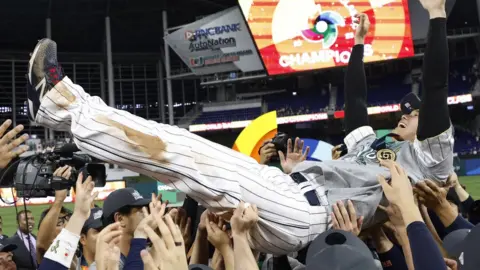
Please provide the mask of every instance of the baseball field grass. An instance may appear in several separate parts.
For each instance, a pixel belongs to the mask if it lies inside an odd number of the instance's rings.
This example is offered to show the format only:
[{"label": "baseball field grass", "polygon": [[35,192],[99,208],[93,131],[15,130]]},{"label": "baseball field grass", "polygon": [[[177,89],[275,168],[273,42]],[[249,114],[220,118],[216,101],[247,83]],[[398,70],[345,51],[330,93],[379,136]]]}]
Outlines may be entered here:
[{"label": "baseball field grass", "polygon": [[[0,215],[3,219],[3,233],[9,236],[13,235],[15,232],[17,227],[16,218],[16,212],[14,207],[10,207],[6,208],[0,208]],[[466,186],[467,190],[474,199],[480,199],[480,176],[465,176],[460,178],[460,182]],[[37,232],[38,222],[42,211],[48,207],[48,205],[36,205],[26,207],[33,213],[35,220],[34,230],[34,234],[38,233]],[[73,203],[66,203],[64,206],[72,210],[73,210]],[[102,206],[103,203],[100,201],[95,204]],[[18,207],[18,211],[22,210],[24,206]]]}]

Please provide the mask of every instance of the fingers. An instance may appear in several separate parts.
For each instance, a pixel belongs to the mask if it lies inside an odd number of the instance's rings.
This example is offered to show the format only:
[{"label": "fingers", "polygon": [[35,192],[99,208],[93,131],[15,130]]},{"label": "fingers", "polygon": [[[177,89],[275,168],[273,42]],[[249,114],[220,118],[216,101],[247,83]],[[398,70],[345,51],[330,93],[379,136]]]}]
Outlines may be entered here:
[{"label": "fingers", "polygon": [[[154,247],[155,251],[160,253],[163,254],[167,254],[167,248],[164,241],[148,226],[144,226],[144,231],[147,236],[150,240]],[[162,236],[163,238],[163,233]]]},{"label": "fingers", "polygon": [[292,151],[292,141],[293,140],[289,139],[287,141],[287,155],[291,153],[292,153],[293,149]]},{"label": "fingers", "polygon": [[395,176],[399,175],[399,171],[398,173],[397,168],[395,165],[393,161],[389,160],[380,160],[380,164],[390,170],[391,175],[392,173],[392,178],[393,178],[395,174]]},{"label": "fingers", "polygon": [[295,152],[301,153],[302,153],[302,152],[304,148],[304,141],[299,139],[297,136],[296,141],[297,147],[297,151]]},{"label": "fingers", "polygon": [[3,136],[8,128],[9,128],[12,123],[12,120],[8,119],[9,120],[4,121],[0,127],[0,137],[4,137]]},{"label": "fingers", "polygon": [[360,232],[363,225],[364,217],[365,216],[360,216],[357,220],[357,222],[356,227],[357,227]]},{"label": "fingers", "polygon": [[310,151],[310,147],[308,146],[307,146],[305,151],[303,155],[305,159],[308,157]]},{"label": "fingers", "polygon": [[142,250],[140,254],[144,265],[144,269],[147,270],[157,270],[158,268],[155,264],[153,259],[149,252],[146,250]]},{"label": "fingers", "polygon": [[19,156],[27,151],[28,151],[29,147],[27,146],[21,146],[14,150],[9,152],[10,158],[14,158]]},{"label": "fingers", "polygon": [[241,201],[235,210],[234,213],[235,216],[242,216],[245,208],[245,203],[242,201]]},{"label": "fingers", "polygon": [[358,217],[357,216],[356,211],[352,202],[351,203],[351,199],[350,201],[349,199],[347,203],[348,211],[347,215],[349,215],[350,220],[352,223],[353,228],[356,228],[357,226],[357,221]]},{"label": "fingers", "polygon": [[416,184],[417,194],[418,194],[423,197],[428,196],[435,196],[435,192],[427,185],[425,181],[424,182],[420,182]]},{"label": "fingers", "polygon": [[182,234],[179,227],[174,223],[171,217],[167,215],[166,217],[165,215],[165,221],[170,231],[170,233],[174,242],[174,245],[171,247],[178,247],[177,243],[181,243],[181,247],[182,246],[184,245],[183,238]]},{"label": "fingers", "polygon": [[76,185],[76,190],[81,190],[82,188],[83,172],[82,172],[80,173],[79,174],[77,178]]},{"label": "fingers", "polygon": [[440,192],[440,187],[431,180],[427,179],[426,181],[425,179],[425,183],[433,192],[438,193]]},{"label": "fingers", "polygon": [[186,233],[190,233],[191,230],[192,220],[190,217],[187,219],[186,226],[185,225],[184,230]]},{"label": "fingers", "polygon": [[72,169],[73,168],[69,166],[65,166],[67,167],[63,172],[61,176],[63,177],[61,178],[69,179],[71,175]]},{"label": "fingers", "polygon": [[339,207],[339,202],[337,202],[337,203],[333,205],[333,211],[337,220],[338,224],[342,229],[345,228],[345,223],[344,218]]},{"label": "fingers", "polygon": [[6,145],[8,143],[14,139],[17,135],[18,134],[22,131],[23,131],[24,127],[23,125],[19,125],[10,131],[0,139],[0,146]]},{"label": "fingers", "polygon": [[156,221],[162,237],[165,244],[166,248],[170,249],[174,247],[175,245],[174,240],[170,231],[164,220],[172,220],[173,223],[172,217],[169,215],[165,215],[163,218],[155,213],[154,212],[154,217]]},{"label": "fingers", "polygon": [[387,182],[384,176],[380,175],[378,175],[377,178],[378,181],[382,187],[385,193],[386,192],[387,192],[391,190],[392,188]]},{"label": "fingers", "polygon": [[28,140],[29,136],[28,134],[23,134],[23,135],[14,140],[8,144],[6,150],[9,151],[10,151],[19,146],[27,140]]},{"label": "fingers", "polygon": [[278,151],[278,155],[281,162],[281,163],[285,163],[286,161],[285,155],[282,153],[284,152]]}]

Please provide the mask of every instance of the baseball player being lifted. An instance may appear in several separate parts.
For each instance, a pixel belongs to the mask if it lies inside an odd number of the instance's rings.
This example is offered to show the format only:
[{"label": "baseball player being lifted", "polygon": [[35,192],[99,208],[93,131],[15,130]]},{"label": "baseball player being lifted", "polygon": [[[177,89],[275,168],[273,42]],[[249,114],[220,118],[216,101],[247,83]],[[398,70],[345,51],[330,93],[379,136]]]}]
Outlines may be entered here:
[{"label": "baseball player being lifted", "polygon": [[241,200],[258,206],[259,223],[250,233],[250,245],[257,250],[273,254],[284,254],[300,249],[328,228],[329,216],[332,204],[340,200],[352,199],[358,214],[364,216],[364,225],[369,226],[375,222],[375,212],[384,195],[377,181],[377,175],[382,174],[388,176],[388,170],[380,166],[378,158],[395,159],[403,167],[414,182],[427,178],[444,181],[452,170],[452,150],[453,140],[447,104],[448,52],[446,34],[445,0],[420,0],[430,15],[430,26],[423,73],[424,87],[421,105],[418,99],[410,96],[409,102],[404,102],[404,114],[395,130],[397,142],[385,144],[383,138],[377,139],[367,120],[365,75],[363,68],[363,43],[369,27],[368,18],[362,14],[346,76],[346,127],[349,134],[345,139],[349,154],[337,160],[325,162],[303,162],[302,153],[289,151],[282,163],[285,173],[276,168],[258,164],[254,159],[228,148],[209,141],[178,127],[162,124],[135,116],[127,112],[108,107],[100,98],[91,96],[62,73],[57,61],[56,43],[45,38],[37,44],[29,63],[28,110],[32,121],[52,129],[72,132],[76,144],[83,151],[97,158],[149,176],[185,193],[214,212],[221,213],[235,208]]}]

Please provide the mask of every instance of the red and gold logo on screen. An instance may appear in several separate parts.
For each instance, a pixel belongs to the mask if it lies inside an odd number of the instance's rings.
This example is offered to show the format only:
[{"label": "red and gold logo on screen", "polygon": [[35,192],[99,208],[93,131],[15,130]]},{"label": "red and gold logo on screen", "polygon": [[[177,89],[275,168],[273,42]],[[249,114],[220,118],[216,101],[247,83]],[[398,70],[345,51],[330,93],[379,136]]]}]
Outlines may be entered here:
[{"label": "red and gold logo on screen", "polygon": [[356,25],[353,20],[354,16],[359,13],[366,13],[369,17],[371,24],[365,43],[365,62],[377,61],[414,56],[407,0],[336,0],[328,1],[306,0],[239,0],[240,5],[267,70],[270,75],[280,74],[346,65],[349,59],[354,41]]}]

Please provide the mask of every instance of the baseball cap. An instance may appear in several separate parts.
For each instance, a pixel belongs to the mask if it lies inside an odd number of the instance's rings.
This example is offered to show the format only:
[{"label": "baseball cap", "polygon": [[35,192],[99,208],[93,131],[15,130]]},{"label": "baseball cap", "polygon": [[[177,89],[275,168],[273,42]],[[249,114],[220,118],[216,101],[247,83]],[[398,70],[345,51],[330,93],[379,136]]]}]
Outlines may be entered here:
[{"label": "baseball cap", "polygon": [[420,109],[421,101],[420,99],[415,93],[411,92],[403,97],[400,103],[401,107],[401,110],[403,114],[409,114],[414,111]]},{"label": "baseball cap", "polygon": [[114,191],[108,195],[104,202],[103,207],[103,217],[104,219],[108,218],[116,212],[123,207],[128,206],[137,206],[139,207],[148,205],[152,201],[149,199],[144,199],[142,195],[136,190],[132,188],[125,188],[119,189]]},{"label": "baseball cap", "polygon": [[0,252],[10,252],[16,249],[17,249],[17,245],[13,244],[10,244],[4,245],[0,243]]},{"label": "baseball cap", "polygon": [[103,210],[100,208],[96,207],[92,209],[89,217],[86,221],[83,227],[81,232],[84,233],[88,232],[89,229],[101,229],[103,226],[102,220]]},{"label": "baseball cap", "polygon": [[311,244],[307,252],[306,265],[306,270],[328,270],[332,269],[343,270],[354,270],[379,269],[368,246],[361,240],[351,233],[340,230],[329,230],[319,235]]},{"label": "baseball cap", "polygon": [[480,225],[478,225],[472,229],[463,229],[457,230],[449,234],[445,237],[443,242],[443,246],[449,255],[457,260],[459,270],[467,270],[480,269],[480,256],[478,256],[478,246],[480,242]]}]

